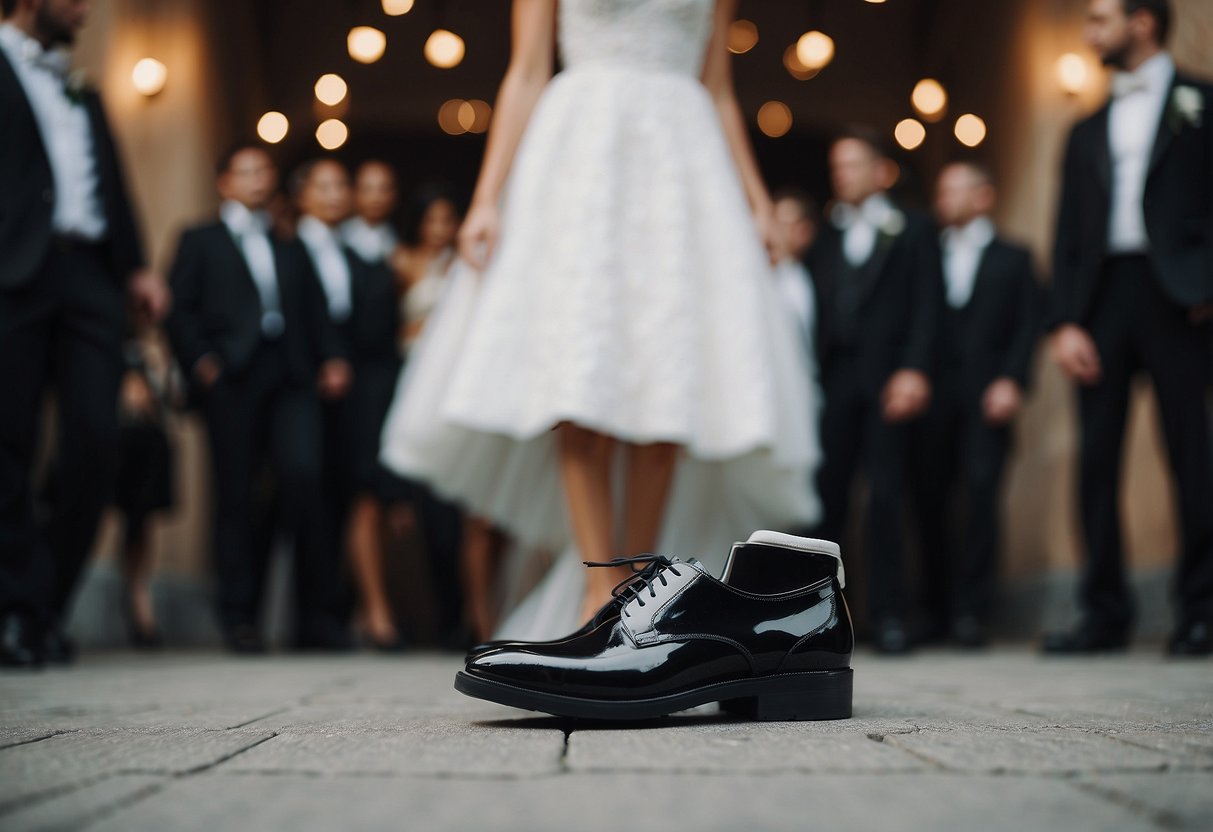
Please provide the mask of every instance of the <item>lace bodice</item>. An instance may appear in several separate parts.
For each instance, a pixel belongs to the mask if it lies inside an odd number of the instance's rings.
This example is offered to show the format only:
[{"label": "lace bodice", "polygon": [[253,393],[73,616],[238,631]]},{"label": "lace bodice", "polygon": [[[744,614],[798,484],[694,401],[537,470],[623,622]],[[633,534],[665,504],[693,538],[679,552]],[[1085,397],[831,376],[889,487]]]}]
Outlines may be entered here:
[{"label": "lace bodice", "polygon": [[662,70],[697,76],[701,72],[707,40],[711,35],[714,0],[559,0],[559,37],[562,59],[566,68],[595,63],[619,64],[633,68]]}]

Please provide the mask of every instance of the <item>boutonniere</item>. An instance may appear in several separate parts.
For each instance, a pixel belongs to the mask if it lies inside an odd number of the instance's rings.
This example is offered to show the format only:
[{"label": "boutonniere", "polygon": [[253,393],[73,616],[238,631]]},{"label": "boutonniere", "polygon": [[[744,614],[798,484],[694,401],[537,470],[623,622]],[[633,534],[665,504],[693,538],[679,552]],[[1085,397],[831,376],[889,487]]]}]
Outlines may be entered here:
[{"label": "boutonniere", "polygon": [[88,88],[88,82],[87,73],[82,69],[74,69],[66,78],[64,84],[64,90],[67,97],[73,104],[80,105],[83,101],[85,93]]},{"label": "boutonniere", "polygon": [[1194,86],[1182,85],[1177,87],[1173,90],[1168,114],[1172,129],[1176,131],[1185,124],[1194,127],[1198,128],[1202,125],[1205,106],[1204,95]]},{"label": "boutonniere", "polygon": [[906,217],[900,210],[892,209],[886,216],[882,222],[879,229],[880,234],[890,239],[898,236],[905,230],[906,224]]}]

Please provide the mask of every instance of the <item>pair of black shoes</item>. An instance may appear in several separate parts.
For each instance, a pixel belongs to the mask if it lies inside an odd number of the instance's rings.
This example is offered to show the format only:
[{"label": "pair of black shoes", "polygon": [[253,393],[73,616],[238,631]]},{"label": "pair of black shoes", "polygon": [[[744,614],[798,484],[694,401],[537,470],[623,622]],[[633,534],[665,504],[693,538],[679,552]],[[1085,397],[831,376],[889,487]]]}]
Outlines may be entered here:
[{"label": "pair of black shoes", "polygon": [[21,611],[10,611],[0,616],[0,667],[37,669],[46,664],[69,664],[75,659],[75,645],[58,626],[48,627],[42,624],[37,616]]},{"label": "pair of black shoes", "polygon": [[[1101,625],[1089,620],[1085,620],[1072,630],[1046,635],[1042,643],[1043,653],[1058,655],[1088,655],[1112,652],[1121,652],[1127,649],[1130,641],[1128,628]],[[1203,657],[1213,655],[1213,622],[1198,618],[1193,618],[1184,622],[1169,638],[1165,650],[1166,654],[1173,657]]]},{"label": "pair of black shoes", "polygon": [[716,580],[699,562],[651,554],[589,566],[630,565],[640,571],[617,587],[615,597],[584,628],[562,640],[541,643],[495,642],[474,648],[454,687],[467,695],[515,707],[572,718],[632,720],[654,718],[715,701],[735,715],[764,720],[837,719],[851,716],[853,629],[841,590],[845,582],[838,544],[761,530],[732,548],[722,579]]}]

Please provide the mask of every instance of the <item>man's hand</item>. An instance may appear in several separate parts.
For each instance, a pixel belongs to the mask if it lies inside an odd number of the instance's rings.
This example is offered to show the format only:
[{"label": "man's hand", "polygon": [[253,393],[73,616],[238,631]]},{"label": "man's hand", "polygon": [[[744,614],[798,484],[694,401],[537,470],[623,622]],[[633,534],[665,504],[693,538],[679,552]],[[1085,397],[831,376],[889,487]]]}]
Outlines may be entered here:
[{"label": "man's hand", "polygon": [[343,359],[330,359],[322,364],[319,372],[318,383],[319,392],[323,398],[331,400],[339,399],[346,395],[352,382],[353,373],[350,364]]},{"label": "man's hand", "polygon": [[1213,320],[1213,302],[1201,304],[1189,310],[1189,316],[1192,324],[1197,325],[1201,324],[1207,321]]},{"label": "man's hand", "polygon": [[902,369],[894,373],[887,382],[882,393],[882,401],[883,417],[886,422],[893,424],[909,421],[922,414],[929,404],[931,392],[930,381],[924,372],[911,369]]},{"label": "man's hand", "polygon": [[132,417],[148,421],[154,419],[156,415],[156,401],[153,393],[144,375],[137,370],[127,370],[123,377],[120,393],[120,401],[123,410]]},{"label": "man's hand", "polygon": [[165,319],[171,305],[171,292],[167,284],[160,275],[149,269],[141,269],[130,276],[127,285],[128,298],[136,324],[153,325]]},{"label": "man's hand", "polygon": [[1051,337],[1050,346],[1054,359],[1069,378],[1083,385],[1090,386],[1099,382],[1102,376],[1100,356],[1093,340],[1086,330],[1075,324],[1067,324],[1058,328]]},{"label": "man's hand", "polygon": [[203,392],[209,391],[215,384],[223,373],[223,367],[217,356],[212,353],[208,353],[197,360],[192,371],[193,377]]},{"label": "man's hand", "polygon": [[982,397],[982,410],[985,421],[989,424],[995,426],[1007,425],[1018,413],[1022,406],[1023,398],[1022,390],[1018,382],[1008,377],[999,377],[989,384]]}]

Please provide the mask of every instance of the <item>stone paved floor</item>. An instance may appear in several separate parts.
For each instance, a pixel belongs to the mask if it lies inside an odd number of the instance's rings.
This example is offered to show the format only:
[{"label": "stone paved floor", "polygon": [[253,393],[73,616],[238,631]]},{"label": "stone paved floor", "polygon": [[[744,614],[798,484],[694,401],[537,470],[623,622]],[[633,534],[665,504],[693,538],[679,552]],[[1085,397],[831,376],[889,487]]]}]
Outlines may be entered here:
[{"label": "stone paved floor", "polygon": [[1002,648],[980,657],[928,651],[900,661],[857,655],[855,719],[828,723],[758,724],[734,721],[707,709],[636,727],[578,725],[477,702],[450,689],[459,660],[445,656],[232,659],[214,654],[88,655],[74,668],[33,674],[0,674],[0,830],[353,830],[357,829],[692,830],[1019,830],[1170,829],[1213,830],[1213,662],[1168,663],[1151,650],[1111,659],[1043,660],[1026,648]]}]

